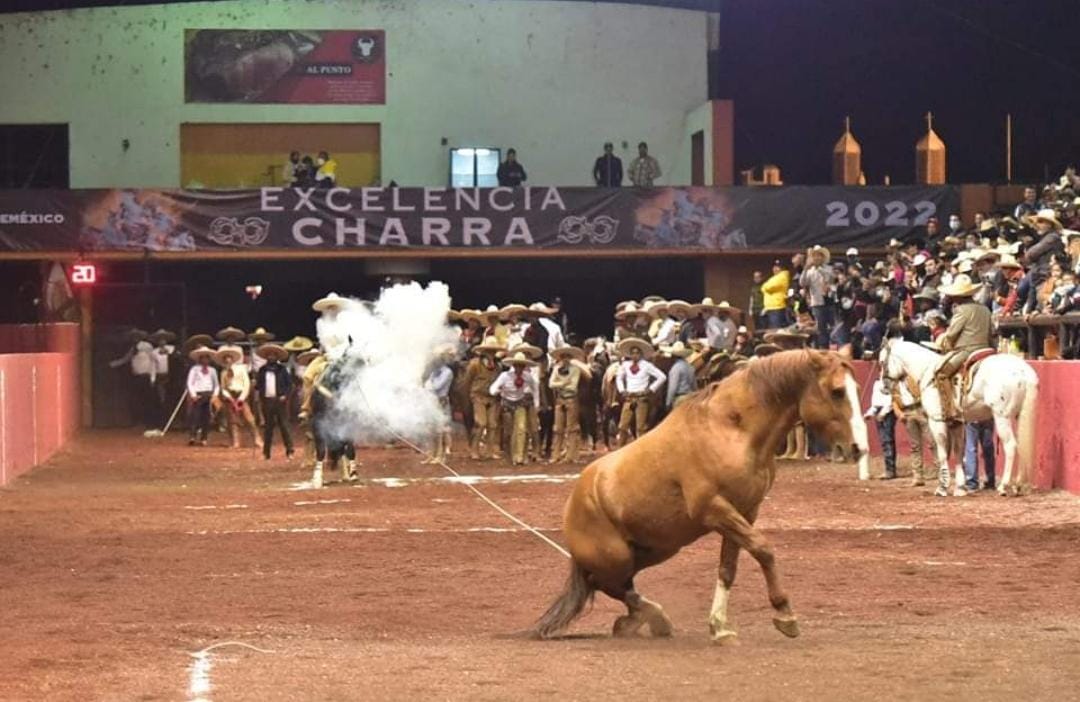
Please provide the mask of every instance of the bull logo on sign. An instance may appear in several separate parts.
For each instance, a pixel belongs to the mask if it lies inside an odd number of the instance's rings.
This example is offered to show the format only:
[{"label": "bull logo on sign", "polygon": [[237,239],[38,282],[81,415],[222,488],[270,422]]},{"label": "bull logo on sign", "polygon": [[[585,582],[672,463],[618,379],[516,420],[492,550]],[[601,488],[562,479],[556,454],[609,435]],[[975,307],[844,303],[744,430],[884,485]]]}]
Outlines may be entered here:
[{"label": "bull logo on sign", "polygon": [[589,244],[600,245],[605,245],[610,243],[614,240],[618,230],[619,220],[606,215],[599,215],[591,221],[585,216],[567,216],[560,222],[558,240],[570,244],[579,244],[587,240]]},{"label": "bull logo on sign", "polygon": [[352,56],[357,62],[364,63],[374,63],[381,57],[381,46],[376,35],[372,34],[360,34],[354,39],[352,47]]}]

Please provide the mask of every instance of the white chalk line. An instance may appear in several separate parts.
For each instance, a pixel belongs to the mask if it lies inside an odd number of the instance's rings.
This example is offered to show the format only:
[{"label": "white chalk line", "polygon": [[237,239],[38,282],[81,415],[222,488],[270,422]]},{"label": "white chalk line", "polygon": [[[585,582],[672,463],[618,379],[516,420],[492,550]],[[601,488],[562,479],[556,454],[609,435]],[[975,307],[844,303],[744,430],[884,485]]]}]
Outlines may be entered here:
[{"label": "white chalk line", "polygon": [[433,529],[409,527],[401,528],[377,527],[279,527],[277,528],[259,528],[232,530],[190,530],[183,533],[190,536],[211,536],[253,534],[319,534],[323,533],[366,534],[400,533],[419,534],[488,533],[528,533],[534,530],[544,532],[557,533],[562,530],[554,528],[480,527],[471,527],[452,529]]},{"label": "white chalk line", "polygon": [[244,648],[264,654],[274,654],[274,651],[260,648],[242,642],[230,641],[214,644],[194,653],[188,654],[194,659],[189,669],[188,692],[188,702],[211,702],[209,695],[212,689],[212,683],[210,674],[213,666],[210,652],[218,648],[230,646],[235,646]]},{"label": "white chalk line", "polygon": [[202,505],[194,506],[188,505],[183,507],[186,510],[200,511],[211,510],[228,510],[247,509],[250,507],[246,504],[230,504],[226,505]]},{"label": "white chalk line", "polygon": [[346,503],[350,503],[352,499],[344,498],[342,499],[329,499],[319,500],[297,501],[293,502],[293,506],[300,506],[323,505]]},{"label": "white chalk line", "polygon": [[[515,483],[532,484],[542,483],[553,484],[561,484],[571,482],[578,479],[579,473],[568,474],[528,474],[483,476],[479,475],[455,475],[443,477],[417,477],[413,478],[393,477],[362,479],[354,483],[340,483],[341,487],[363,488],[372,485],[388,488],[400,488],[428,484],[460,485],[471,486],[481,484],[511,484]],[[314,490],[310,480],[291,484],[287,490],[292,491]]]}]

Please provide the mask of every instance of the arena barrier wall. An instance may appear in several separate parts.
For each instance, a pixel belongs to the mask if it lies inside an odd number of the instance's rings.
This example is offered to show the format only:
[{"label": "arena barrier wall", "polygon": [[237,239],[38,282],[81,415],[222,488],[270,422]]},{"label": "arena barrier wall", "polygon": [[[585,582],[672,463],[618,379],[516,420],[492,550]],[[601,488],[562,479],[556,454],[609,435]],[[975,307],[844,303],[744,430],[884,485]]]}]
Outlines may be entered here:
[{"label": "arena barrier wall", "polygon": [[[1066,361],[1030,361],[1040,380],[1036,438],[1037,444],[1037,457],[1033,480],[1036,487],[1042,489],[1061,489],[1080,494],[1080,432],[1075,430],[1074,416],[1080,396],[1080,362]],[[857,360],[854,365],[860,386],[864,412],[869,407],[872,384],[879,371],[878,363]],[[908,455],[908,438],[902,425],[897,425],[896,437],[898,452],[903,456]],[[872,455],[881,456],[875,424],[871,422],[870,436]],[[999,476],[1004,465],[1000,445],[997,447],[997,472]]]},{"label": "arena barrier wall", "polygon": [[4,485],[49,458],[77,433],[80,423],[80,395],[79,326],[72,324],[56,325],[0,325],[0,485]]}]

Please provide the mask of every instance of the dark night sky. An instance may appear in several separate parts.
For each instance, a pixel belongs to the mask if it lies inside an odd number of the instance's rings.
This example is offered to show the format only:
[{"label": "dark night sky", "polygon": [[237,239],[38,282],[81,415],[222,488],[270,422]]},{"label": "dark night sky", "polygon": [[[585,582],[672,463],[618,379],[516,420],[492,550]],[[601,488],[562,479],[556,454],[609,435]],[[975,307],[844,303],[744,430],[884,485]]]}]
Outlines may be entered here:
[{"label": "dark night sky", "polygon": [[[853,117],[853,130],[863,147],[863,167],[870,183],[878,183],[889,173],[895,183],[911,182],[914,176],[914,144],[924,131],[923,113],[932,110],[936,129],[948,146],[948,177],[951,182],[1004,182],[1004,114],[1011,112],[1014,118],[1014,180],[1042,180],[1045,167],[1055,177],[1064,165],[1080,158],[1080,0],[819,0],[632,0],[641,3],[721,12],[722,46],[715,68],[712,96],[736,100],[736,167],[744,168],[770,161],[781,166],[786,183],[826,183],[830,177],[830,152],[847,113]],[[118,4],[147,4],[138,0],[0,0],[0,10]]]}]

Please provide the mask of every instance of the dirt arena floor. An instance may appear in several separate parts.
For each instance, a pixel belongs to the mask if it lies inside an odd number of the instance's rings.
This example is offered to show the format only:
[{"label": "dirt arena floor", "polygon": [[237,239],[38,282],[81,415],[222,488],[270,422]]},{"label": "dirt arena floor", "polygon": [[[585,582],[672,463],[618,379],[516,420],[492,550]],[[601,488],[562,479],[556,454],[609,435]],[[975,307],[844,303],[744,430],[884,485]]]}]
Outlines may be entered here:
[{"label": "dirt arena floor", "polygon": [[[711,646],[706,627],[720,540],[707,537],[671,561],[638,577],[639,590],[663,604],[677,627],[673,640],[611,640],[610,624],[623,610],[603,597],[565,640],[537,642],[509,636],[528,627],[561,587],[567,567],[562,555],[507,520],[407,449],[365,450],[360,484],[301,490],[309,471],[298,463],[256,460],[251,451],[186,447],[179,436],[149,440],[130,432],[87,433],[53,461],[0,492],[0,699],[19,700],[716,699],[741,700],[1063,700],[1080,698],[1080,498],[1058,493],[1006,500],[989,493],[939,500],[903,481],[858,483],[851,465],[785,464],[761,514],[802,626],[803,637],[789,641],[773,629],[760,570],[744,553],[731,611],[740,636],[732,646]],[[504,506],[555,537],[575,466],[535,466],[524,470],[452,457],[452,463]],[[190,655],[214,643],[240,641],[268,652],[226,645],[197,658]]]}]

